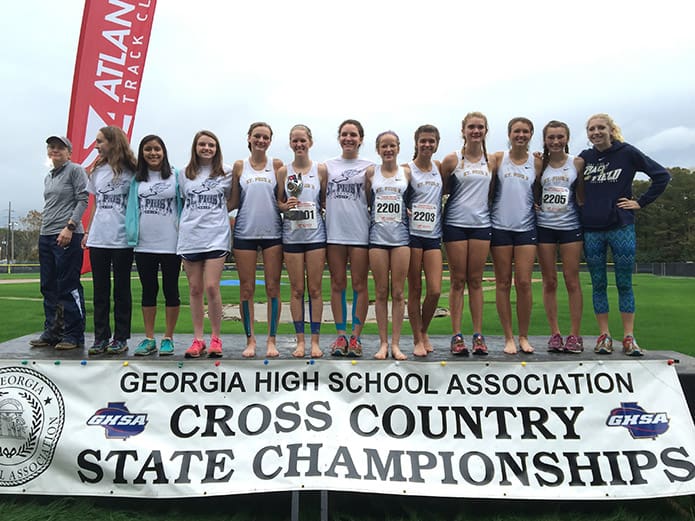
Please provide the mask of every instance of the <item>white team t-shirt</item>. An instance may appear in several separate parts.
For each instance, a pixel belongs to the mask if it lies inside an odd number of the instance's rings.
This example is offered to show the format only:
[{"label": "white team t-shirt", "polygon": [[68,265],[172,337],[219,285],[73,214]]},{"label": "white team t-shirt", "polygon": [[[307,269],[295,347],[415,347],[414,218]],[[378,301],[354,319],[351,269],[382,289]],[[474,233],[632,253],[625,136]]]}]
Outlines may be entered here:
[{"label": "white team t-shirt", "polygon": [[88,178],[87,191],[95,196],[95,209],[86,242],[87,247],[118,249],[123,248],[129,248],[125,227],[127,200],[131,181],[134,175],[131,171],[125,170],[119,175],[114,177],[113,171],[107,163],[95,169]]},{"label": "white team t-shirt", "polygon": [[144,253],[176,253],[178,234],[178,210],[176,198],[176,174],[172,173],[167,179],[162,179],[161,172],[148,171],[148,180],[137,183],[139,208],[139,228],[138,243],[134,251]]},{"label": "white team t-shirt", "polygon": [[179,225],[179,232],[177,248],[177,255],[199,253],[218,250],[230,251],[231,243],[231,231],[226,203],[231,191],[232,183],[231,167],[224,165],[225,175],[211,178],[211,167],[202,167],[195,179],[188,179],[183,168],[179,173],[179,186],[184,202]]}]

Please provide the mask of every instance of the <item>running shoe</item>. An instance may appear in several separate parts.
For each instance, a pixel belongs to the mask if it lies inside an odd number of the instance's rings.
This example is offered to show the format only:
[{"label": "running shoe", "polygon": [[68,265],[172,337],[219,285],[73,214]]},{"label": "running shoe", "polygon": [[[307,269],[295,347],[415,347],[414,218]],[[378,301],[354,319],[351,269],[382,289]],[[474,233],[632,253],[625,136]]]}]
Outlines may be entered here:
[{"label": "running shoe", "polygon": [[623,338],[622,342],[623,348],[623,353],[628,356],[635,357],[639,357],[644,356],[644,353],[637,343],[635,339],[632,335],[628,335]]},{"label": "running shoe", "polygon": [[113,339],[107,347],[105,352],[112,355],[124,353],[124,352],[128,351],[128,346],[126,340],[119,340]]},{"label": "running shoe", "polygon": [[330,346],[331,351],[331,355],[338,357],[347,356],[348,344],[348,338],[344,335],[339,335],[336,339]]},{"label": "running shoe", "polygon": [[159,356],[168,356],[174,354],[174,347],[173,340],[169,338],[163,338],[160,345]]},{"label": "running shoe", "polygon": [[186,350],[185,354],[185,358],[198,358],[206,353],[206,345],[204,341],[198,339],[194,339],[190,347]]},{"label": "running shoe", "polygon": [[564,348],[565,352],[570,353],[577,354],[583,352],[583,337],[574,335],[569,335],[566,340]]},{"label": "running shoe", "polygon": [[613,342],[611,337],[608,334],[604,333],[598,337],[594,351],[597,354],[611,354],[613,351]]},{"label": "running shoe", "polygon": [[472,340],[473,345],[472,350],[472,354],[482,356],[488,355],[488,349],[483,335],[479,333],[474,333]]},{"label": "running shoe", "polygon": [[220,338],[216,336],[212,336],[210,346],[208,350],[208,357],[213,358],[220,358],[223,356],[222,349],[222,343]]},{"label": "running shoe", "polygon": [[460,333],[452,336],[450,344],[450,350],[453,355],[462,356],[469,356],[468,348],[467,350],[463,337]]},{"label": "running shoe", "polygon": [[88,355],[96,355],[103,354],[106,350],[110,344],[109,345],[109,340],[96,340],[93,344],[88,350]]},{"label": "running shoe", "polygon": [[135,350],[133,355],[140,356],[147,356],[157,352],[157,347],[155,339],[144,338],[146,339],[142,340]]},{"label": "running shoe", "polygon": [[547,348],[548,352],[552,352],[559,353],[564,352],[565,348],[562,335],[558,333],[554,333],[548,341]]},{"label": "running shoe", "polygon": [[358,358],[363,356],[363,351],[362,347],[361,340],[358,336],[351,335],[347,349],[347,357]]}]

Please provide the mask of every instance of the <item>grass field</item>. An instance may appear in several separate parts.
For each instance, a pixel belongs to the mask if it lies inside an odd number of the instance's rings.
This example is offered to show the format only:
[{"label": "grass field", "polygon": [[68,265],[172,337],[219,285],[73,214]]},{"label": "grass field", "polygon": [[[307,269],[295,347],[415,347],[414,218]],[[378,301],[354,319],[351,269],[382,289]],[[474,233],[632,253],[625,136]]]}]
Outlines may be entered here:
[{"label": "grass field", "polygon": [[[557,501],[503,501],[424,498],[342,493],[331,493],[329,497],[329,519],[336,521],[425,521],[695,521],[695,496],[653,500],[589,502]],[[241,521],[284,520],[290,517],[290,493],[271,494],[176,500],[138,500],[107,498],[66,498],[10,496],[0,495],[0,521],[121,521],[130,520],[153,521]],[[695,316],[695,279],[659,277],[639,274],[634,279],[637,306],[636,331],[640,344],[650,349],[674,350],[695,356],[695,347],[690,341],[695,331],[693,320]],[[0,282],[1,341],[40,331],[42,326],[42,304],[37,275],[0,275]],[[485,334],[501,335],[494,302],[494,283],[488,281],[485,296]],[[531,329],[531,335],[546,335],[548,327],[542,305],[541,285],[534,282],[534,304]],[[590,285],[587,274],[581,274],[585,297],[583,335],[592,339],[597,333],[591,306]],[[319,499],[317,493],[302,493],[300,520],[319,520]],[[143,326],[139,309],[140,287],[136,277],[133,281],[133,333],[143,333]],[[613,286],[608,292],[612,309],[611,327],[616,337],[621,333],[616,292]],[[450,335],[450,318],[438,318],[433,321],[431,334]],[[566,295],[562,289],[558,294],[561,326],[565,332],[568,326]],[[223,303],[238,303],[238,287],[222,286]],[[192,329],[190,315],[186,306],[180,316],[178,331],[189,333]],[[87,277],[84,281],[88,315],[87,328],[91,330],[91,283]],[[224,321],[223,333],[243,333],[240,322]],[[188,304],[187,283],[182,274],[180,284],[183,306]],[[447,307],[448,283],[445,279],[440,306]],[[289,286],[285,278],[282,288],[283,303],[289,301]],[[282,324],[279,334],[292,334],[291,324]],[[376,324],[367,324],[365,333],[376,333]],[[257,288],[257,301],[264,301],[263,288]],[[224,279],[236,278],[236,272],[224,271]],[[470,320],[466,309],[464,315],[464,332]],[[324,298],[328,300],[328,283],[326,279]],[[163,329],[163,312],[157,328]],[[333,329],[326,324],[324,330],[328,335]],[[262,325],[256,329],[260,334],[266,330]],[[404,334],[411,332],[406,324]]]},{"label": "grass field", "polygon": [[[695,278],[661,277],[648,274],[635,274],[634,288],[637,305],[635,332],[641,346],[651,350],[673,350],[695,356],[695,345],[690,341],[695,334],[694,318],[695,314]],[[37,276],[22,275],[0,275],[0,309],[3,319],[0,341],[42,331],[42,303]],[[492,273],[486,273],[484,299],[484,333],[488,335],[503,335],[497,316]],[[584,290],[584,309],[582,330],[588,348],[598,333],[591,303],[591,289],[588,274],[582,272],[581,277]],[[530,334],[544,336],[549,333],[542,302],[542,288],[538,274],[533,285],[534,298]],[[183,274],[179,280],[183,307],[176,331],[189,333],[193,330],[188,309],[188,292],[186,279]],[[140,285],[135,274],[132,285],[133,299],[133,334],[144,333],[142,318],[139,310]],[[611,307],[611,330],[616,338],[623,334],[617,306],[617,290],[609,286],[609,299]],[[558,292],[559,317],[561,329],[567,334],[569,321],[566,292],[562,286]],[[451,326],[449,317],[433,319],[430,333],[436,335],[451,335]],[[87,277],[84,281],[87,311],[87,331],[94,329],[90,319],[92,309],[91,301],[92,289],[91,280]],[[239,287],[222,286],[223,304],[239,303]],[[226,334],[243,334],[242,323],[235,321],[223,321],[222,332]],[[449,284],[445,276],[440,307],[448,307]],[[289,283],[284,273],[281,294],[283,303],[289,302]],[[471,334],[467,300],[463,320],[463,333]],[[278,333],[290,335],[294,331],[291,323],[281,323]],[[265,302],[263,286],[257,286],[256,302]],[[376,324],[368,323],[365,327],[365,334],[377,334]],[[323,293],[326,303],[329,298],[328,274],[326,273]],[[225,271],[222,279],[236,279],[236,271]],[[163,331],[163,313],[158,313],[157,331]],[[260,324],[255,329],[260,338],[265,334],[266,325]],[[332,326],[325,324],[322,331],[328,338],[333,332]],[[8,278],[18,280],[35,279],[30,282],[6,283]],[[410,335],[410,327],[406,320],[403,335]],[[374,295],[370,285],[370,296]],[[262,272],[257,277],[262,280]],[[352,295],[349,287],[347,294]]]}]

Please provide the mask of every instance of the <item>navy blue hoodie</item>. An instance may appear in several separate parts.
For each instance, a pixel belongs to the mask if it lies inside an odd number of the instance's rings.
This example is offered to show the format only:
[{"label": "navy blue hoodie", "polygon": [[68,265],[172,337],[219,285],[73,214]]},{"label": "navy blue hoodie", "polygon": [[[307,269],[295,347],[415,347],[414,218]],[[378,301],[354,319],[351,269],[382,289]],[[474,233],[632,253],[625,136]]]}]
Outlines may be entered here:
[{"label": "navy blue hoodie", "polygon": [[619,209],[616,205],[619,198],[632,199],[632,182],[637,172],[643,172],[651,178],[650,188],[636,201],[643,208],[655,200],[666,188],[671,178],[667,170],[630,144],[622,142],[613,142],[609,148],[601,152],[594,147],[581,152],[579,156],[585,160],[584,181],[584,204],[581,210],[581,223],[586,230],[609,230],[634,223],[634,210]]}]

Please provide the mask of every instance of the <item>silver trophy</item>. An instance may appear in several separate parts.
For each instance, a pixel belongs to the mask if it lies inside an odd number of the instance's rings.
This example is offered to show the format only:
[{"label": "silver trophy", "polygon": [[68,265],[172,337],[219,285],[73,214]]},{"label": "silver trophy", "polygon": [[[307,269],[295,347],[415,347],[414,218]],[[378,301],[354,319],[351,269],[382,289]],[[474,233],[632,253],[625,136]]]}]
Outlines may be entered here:
[{"label": "silver trophy", "polygon": [[[294,174],[288,175],[286,186],[286,190],[289,196],[298,198],[303,189],[302,173],[296,173]],[[298,208],[292,208],[285,213],[286,219],[293,221],[301,220],[304,215],[304,211]]]}]

